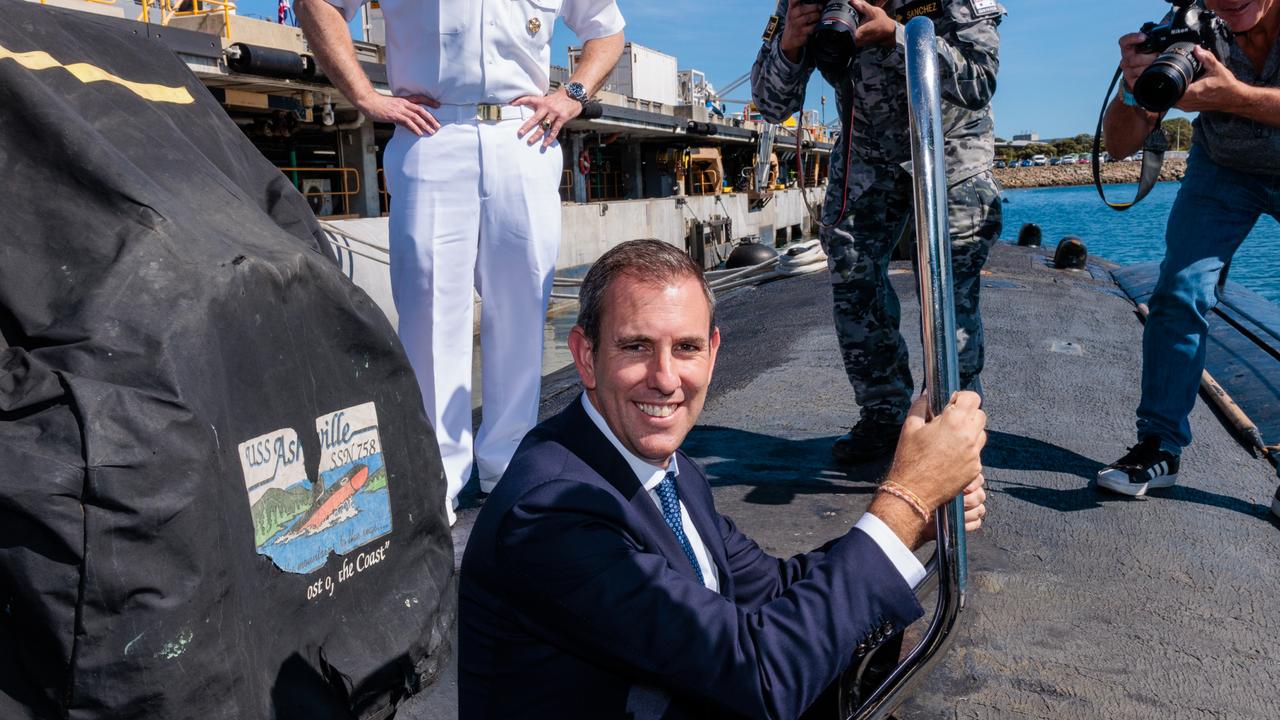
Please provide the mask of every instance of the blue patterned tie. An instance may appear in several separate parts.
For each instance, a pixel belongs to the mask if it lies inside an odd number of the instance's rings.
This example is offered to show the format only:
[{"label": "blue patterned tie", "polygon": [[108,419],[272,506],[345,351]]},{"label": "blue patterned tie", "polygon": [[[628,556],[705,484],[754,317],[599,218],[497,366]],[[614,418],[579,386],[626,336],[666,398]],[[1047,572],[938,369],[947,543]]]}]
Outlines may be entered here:
[{"label": "blue patterned tie", "polygon": [[664,519],[675,535],[692,566],[700,583],[705,583],[702,572],[689,540],[684,531],[682,522],[674,473],[669,472],[657,486],[657,490],[661,505]]}]

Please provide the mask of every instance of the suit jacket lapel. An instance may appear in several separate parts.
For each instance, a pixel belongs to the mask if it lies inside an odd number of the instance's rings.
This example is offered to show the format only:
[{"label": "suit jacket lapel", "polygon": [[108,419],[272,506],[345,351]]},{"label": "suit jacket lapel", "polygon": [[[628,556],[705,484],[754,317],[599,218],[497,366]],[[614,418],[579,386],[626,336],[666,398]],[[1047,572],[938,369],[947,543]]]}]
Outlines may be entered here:
[{"label": "suit jacket lapel", "polygon": [[[634,513],[642,521],[640,527],[633,528],[665,558],[670,566],[695,581],[697,576],[682,548],[651,497],[643,488],[630,466],[587,415],[579,399],[571,403],[559,417],[563,422],[559,430],[559,439],[565,446],[627,499]],[[703,525],[695,523],[707,543]],[[719,546],[719,535],[713,536]],[[686,499],[686,509],[690,507]]]}]

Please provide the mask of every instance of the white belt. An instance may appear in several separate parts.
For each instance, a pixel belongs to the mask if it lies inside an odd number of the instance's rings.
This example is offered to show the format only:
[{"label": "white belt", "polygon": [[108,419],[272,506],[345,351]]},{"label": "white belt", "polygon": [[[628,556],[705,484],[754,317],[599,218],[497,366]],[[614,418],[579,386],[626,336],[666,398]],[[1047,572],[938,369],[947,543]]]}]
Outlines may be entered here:
[{"label": "white belt", "polygon": [[444,123],[496,122],[506,120],[526,119],[532,116],[534,111],[530,108],[525,106],[500,105],[494,104],[462,104],[460,105],[443,105],[438,108],[426,108],[436,119]]}]

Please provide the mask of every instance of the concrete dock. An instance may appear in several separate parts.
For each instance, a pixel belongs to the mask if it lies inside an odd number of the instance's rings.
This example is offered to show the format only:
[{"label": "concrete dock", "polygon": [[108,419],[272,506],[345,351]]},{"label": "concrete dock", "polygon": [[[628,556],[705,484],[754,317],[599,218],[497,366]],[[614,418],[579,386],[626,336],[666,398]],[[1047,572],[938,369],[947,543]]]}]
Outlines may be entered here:
[{"label": "concrete dock", "polygon": [[[985,460],[990,512],[983,530],[969,537],[970,593],[952,648],[896,716],[900,718],[1280,718],[1280,528],[1267,509],[1277,481],[1273,467],[1245,451],[1202,401],[1190,418],[1196,440],[1186,452],[1178,486],[1136,500],[1108,494],[1094,487],[1094,473],[1133,443],[1133,415],[1138,399],[1141,327],[1131,302],[1117,289],[1104,262],[1078,272],[1051,270],[1042,251],[999,245],[989,263],[982,296],[987,345],[984,381],[990,424]],[[868,504],[884,465],[840,468],[830,460],[829,444],[856,420],[857,410],[837,352],[827,275],[819,273],[732,292],[719,305],[723,344],[704,415],[684,447],[707,468],[719,509],[775,556],[806,551],[848,530]],[[456,677],[453,667],[445,678],[401,709],[400,718],[447,718],[456,716]],[[915,377],[921,378],[917,305],[909,265],[895,266],[893,281],[903,303],[903,332],[911,344]],[[545,378],[543,416],[559,410],[580,392],[571,369]],[[460,551],[480,502],[469,488],[454,535]]]}]

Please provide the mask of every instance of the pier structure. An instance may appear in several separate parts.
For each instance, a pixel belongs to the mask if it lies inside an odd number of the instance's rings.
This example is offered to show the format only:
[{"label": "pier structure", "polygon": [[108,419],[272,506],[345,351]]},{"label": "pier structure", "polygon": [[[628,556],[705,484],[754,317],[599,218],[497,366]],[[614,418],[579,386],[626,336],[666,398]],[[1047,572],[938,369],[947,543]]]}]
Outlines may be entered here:
[{"label": "pier structure", "polygon": [[[833,138],[812,118],[799,118],[777,129],[766,187],[751,186],[763,121],[748,109],[724,116],[700,70],[679,70],[677,58],[628,42],[621,62],[596,98],[602,105],[601,118],[572,120],[560,134],[565,163],[560,190],[564,219],[560,269],[587,265],[611,244],[635,237],[656,237],[686,249],[712,267],[738,240],[751,239],[779,246],[816,232],[816,216],[824,191]],[[162,42],[179,55],[264,155],[293,181],[321,220],[385,218],[393,199],[383,183],[382,154],[395,126],[367,121],[329,81],[316,63],[299,28],[237,14],[233,4],[214,0],[29,0],[45,5],[49,12],[85,12],[140,39]],[[360,19],[361,37],[354,39],[357,58],[377,91],[389,93],[381,11],[365,6]],[[552,67],[551,89],[567,81],[571,69]],[[579,49],[569,48],[571,66]]]}]

